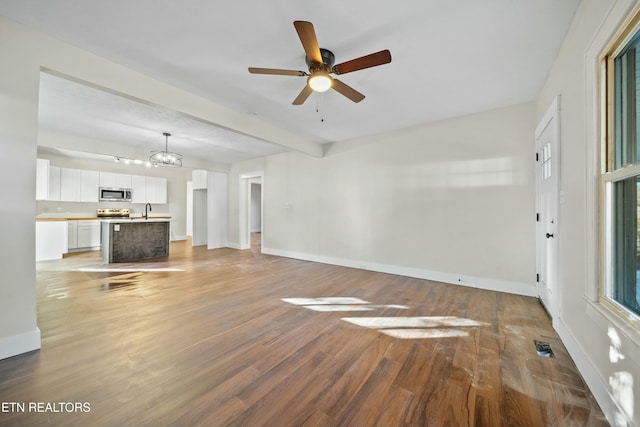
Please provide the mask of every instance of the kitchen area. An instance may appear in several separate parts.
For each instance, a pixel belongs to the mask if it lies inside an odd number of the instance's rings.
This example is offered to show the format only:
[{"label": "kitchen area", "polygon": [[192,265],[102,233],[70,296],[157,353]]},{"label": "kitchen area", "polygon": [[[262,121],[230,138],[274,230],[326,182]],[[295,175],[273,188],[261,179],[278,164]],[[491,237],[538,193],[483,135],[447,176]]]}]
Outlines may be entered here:
[{"label": "kitchen area", "polygon": [[114,161],[113,157],[39,146],[36,182],[36,261],[55,260],[76,252],[99,251],[105,264],[168,257],[170,242],[190,239],[193,246],[205,245],[210,249],[228,246],[227,235],[227,173],[189,168],[155,167],[132,161]]},{"label": "kitchen area", "polygon": [[[232,163],[287,151],[275,145],[223,129],[201,120],[196,120],[159,104],[143,102],[53,73],[41,72],[38,105],[36,204],[36,261],[59,259],[65,254],[103,249],[102,221],[115,222],[116,218],[99,218],[99,209],[129,209],[129,216],[121,216],[118,221],[127,220],[131,223],[143,220],[147,203],[152,207],[144,222],[167,222],[170,242],[190,239],[193,246],[206,245],[208,249],[228,246],[227,235],[227,174]],[[152,157],[178,153],[180,165],[168,165],[160,156],[153,162]],[[107,194],[109,189],[131,191],[127,194]]]},{"label": "kitchen area", "polygon": [[[64,160],[53,162],[49,159],[37,158],[37,200],[38,214],[36,218],[36,261],[60,259],[68,253],[101,250],[104,263],[127,262],[168,256],[170,240],[184,240],[187,235],[177,235],[173,210],[179,209],[184,212],[184,203],[180,207],[170,204],[168,194],[169,180],[184,185],[181,173],[177,180],[170,174],[166,177],[137,174],[145,170],[135,169],[136,174],[114,172],[107,170],[110,165],[97,162],[89,170],[75,167],[62,167],[57,164],[65,164]],[[85,165],[93,165],[90,160]],[[178,202],[182,198],[174,197]]]}]

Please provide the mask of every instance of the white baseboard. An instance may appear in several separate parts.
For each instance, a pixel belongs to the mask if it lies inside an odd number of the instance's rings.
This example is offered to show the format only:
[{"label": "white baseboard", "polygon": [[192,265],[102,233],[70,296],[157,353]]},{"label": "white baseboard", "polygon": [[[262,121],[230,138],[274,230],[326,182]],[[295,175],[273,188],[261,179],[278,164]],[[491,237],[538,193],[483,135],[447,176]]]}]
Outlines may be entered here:
[{"label": "white baseboard", "polygon": [[185,235],[176,235],[178,236],[174,236],[169,240],[172,241],[183,241],[187,239],[187,236]]},{"label": "white baseboard", "polygon": [[17,355],[39,349],[41,348],[41,336],[39,328],[37,326],[35,330],[17,335],[0,338],[0,360]]},{"label": "white baseboard", "polygon": [[562,342],[572,358],[583,378],[607,419],[612,426],[634,426],[633,422],[628,418],[624,411],[617,403],[609,391],[608,385],[604,383],[601,377],[595,367],[569,329],[561,319],[556,319],[553,324],[554,328],[560,337]]},{"label": "white baseboard", "polygon": [[320,255],[302,253],[262,247],[262,253],[297,259],[347,267],[411,277],[476,288],[534,297],[537,296],[535,285],[518,282],[507,281],[503,280],[445,273],[423,269],[400,266],[324,256]]}]

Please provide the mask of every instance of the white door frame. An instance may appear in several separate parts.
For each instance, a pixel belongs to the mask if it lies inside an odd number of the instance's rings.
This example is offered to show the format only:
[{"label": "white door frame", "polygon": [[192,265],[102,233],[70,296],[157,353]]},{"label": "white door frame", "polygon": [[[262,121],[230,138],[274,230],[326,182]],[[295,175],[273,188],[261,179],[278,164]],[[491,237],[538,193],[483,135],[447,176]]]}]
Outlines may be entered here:
[{"label": "white door frame", "polygon": [[558,283],[559,215],[560,193],[560,96],[557,95],[535,129],[535,149],[536,153],[535,174],[536,214],[536,271],[537,293],[542,303],[550,315],[553,323],[559,316],[560,297]]},{"label": "white door frame", "polygon": [[260,181],[261,187],[261,244],[263,243],[265,230],[264,225],[264,171],[257,171],[255,172],[240,174],[239,187],[239,214],[238,218],[239,232],[239,249],[249,249],[251,246],[250,220],[251,202],[251,185],[257,177]]}]

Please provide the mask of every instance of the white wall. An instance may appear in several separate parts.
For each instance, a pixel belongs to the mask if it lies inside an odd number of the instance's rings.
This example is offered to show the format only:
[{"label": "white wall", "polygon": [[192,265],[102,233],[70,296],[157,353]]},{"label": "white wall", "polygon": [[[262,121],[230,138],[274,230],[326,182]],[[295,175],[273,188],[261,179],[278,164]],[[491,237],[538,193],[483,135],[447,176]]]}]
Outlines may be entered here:
[{"label": "white wall", "polygon": [[[598,74],[597,59],[622,21],[637,2],[628,0],[617,1],[583,0],[537,103],[537,116],[540,118],[555,96],[560,94],[561,164],[561,188],[564,194],[564,202],[560,204],[559,249],[560,319],[555,326],[606,414],[613,425],[625,425],[629,420],[632,425],[640,426],[640,394],[636,391],[640,382],[640,334],[597,303],[599,278],[598,217],[598,189],[597,185],[599,149],[598,126]],[[611,350],[620,351],[624,358],[612,357]],[[619,346],[615,345],[615,335],[621,340]]]},{"label": "white wall", "polygon": [[[334,144],[321,159],[293,153],[272,156],[264,159],[263,251],[270,253],[490,288],[533,295],[535,291],[533,180],[533,133],[535,125],[535,104],[526,104],[363,139]],[[229,172],[233,183],[242,172],[260,167],[253,162],[249,165],[234,165]],[[231,205],[237,206],[237,191],[230,190]]]},{"label": "white wall", "polygon": [[36,170],[37,123],[38,105],[39,63],[22,52],[38,50],[38,46],[22,29],[0,19],[0,100],[0,144],[5,158],[0,173],[0,228],[2,236],[0,240],[0,340],[0,359],[40,348],[40,332],[37,326],[36,317],[35,242],[35,218],[36,211],[35,192]]},{"label": "white wall", "polygon": [[228,246],[227,232],[228,226],[227,222],[228,208],[228,183],[227,174],[222,172],[207,171],[207,188],[206,192],[207,202],[207,249],[219,248]]}]

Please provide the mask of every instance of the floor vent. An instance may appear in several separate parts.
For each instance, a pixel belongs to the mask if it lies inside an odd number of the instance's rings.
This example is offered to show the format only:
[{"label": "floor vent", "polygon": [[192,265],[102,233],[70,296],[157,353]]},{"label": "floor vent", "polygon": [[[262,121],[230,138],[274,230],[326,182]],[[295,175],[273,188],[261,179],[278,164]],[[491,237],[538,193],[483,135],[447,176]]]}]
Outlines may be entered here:
[{"label": "floor vent", "polygon": [[545,357],[551,358],[555,358],[555,356],[551,347],[548,343],[535,340],[534,341],[536,349],[538,355]]}]

